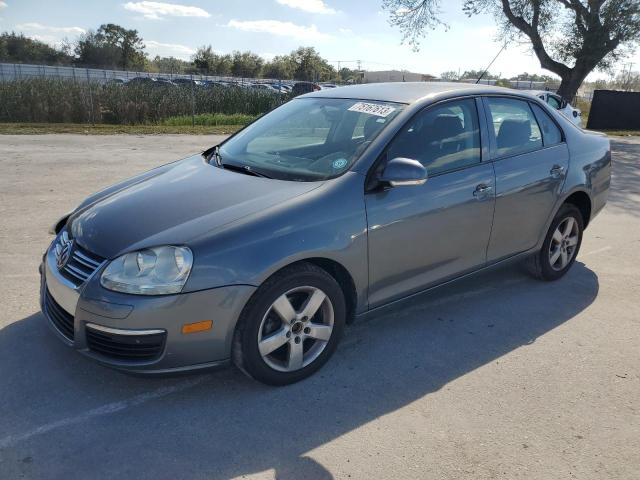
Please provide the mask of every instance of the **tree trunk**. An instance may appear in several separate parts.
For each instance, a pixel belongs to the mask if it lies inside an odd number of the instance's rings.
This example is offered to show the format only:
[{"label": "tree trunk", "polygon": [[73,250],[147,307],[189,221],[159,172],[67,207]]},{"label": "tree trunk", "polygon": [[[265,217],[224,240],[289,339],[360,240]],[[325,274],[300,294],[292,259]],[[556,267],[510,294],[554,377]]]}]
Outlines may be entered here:
[{"label": "tree trunk", "polygon": [[561,83],[557,91],[560,96],[569,102],[572,102],[577,94],[578,90],[582,84],[588,73],[583,70],[577,70],[575,67],[569,71],[569,74],[561,77]]}]

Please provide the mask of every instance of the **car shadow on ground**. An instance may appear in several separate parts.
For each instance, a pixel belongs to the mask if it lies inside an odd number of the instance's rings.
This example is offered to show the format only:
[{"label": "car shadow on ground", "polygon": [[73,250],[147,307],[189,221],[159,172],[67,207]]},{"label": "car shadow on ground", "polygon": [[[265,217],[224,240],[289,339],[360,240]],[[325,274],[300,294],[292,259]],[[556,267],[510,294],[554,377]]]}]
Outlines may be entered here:
[{"label": "car shadow on ground", "polygon": [[[188,377],[151,379],[126,376],[91,363],[54,339],[39,312],[0,330],[0,376],[2,384],[0,428],[0,467],[7,477],[46,478],[230,478],[273,469],[277,479],[332,478],[332,474],[307,454],[363,425],[442,388],[466,374],[509,353],[532,344],[536,339],[572,319],[595,300],[599,286],[596,274],[578,261],[565,278],[555,283],[536,282],[514,266],[480,274],[364,318],[349,328],[334,358],[316,375],[291,387],[273,388],[250,381],[234,369]],[[370,445],[362,453],[374,454]]]}]

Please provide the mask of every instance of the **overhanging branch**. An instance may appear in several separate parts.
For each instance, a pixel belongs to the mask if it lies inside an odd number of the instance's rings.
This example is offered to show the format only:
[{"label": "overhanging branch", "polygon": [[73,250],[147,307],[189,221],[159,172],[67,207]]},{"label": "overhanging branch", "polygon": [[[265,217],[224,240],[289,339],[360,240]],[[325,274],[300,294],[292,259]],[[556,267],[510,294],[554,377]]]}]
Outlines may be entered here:
[{"label": "overhanging branch", "polygon": [[540,62],[542,67],[555,73],[564,78],[571,70],[568,66],[551,58],[547,52],[537,27],[540,11],[540,5],[539,0],[533,0],[534,12],[532,24],[530,24],[521,16],[515,14],[512,9],[509,0],[502,0],[502,8],[505,15],[511,24],[529,38],[532,44],[533,49]]}]

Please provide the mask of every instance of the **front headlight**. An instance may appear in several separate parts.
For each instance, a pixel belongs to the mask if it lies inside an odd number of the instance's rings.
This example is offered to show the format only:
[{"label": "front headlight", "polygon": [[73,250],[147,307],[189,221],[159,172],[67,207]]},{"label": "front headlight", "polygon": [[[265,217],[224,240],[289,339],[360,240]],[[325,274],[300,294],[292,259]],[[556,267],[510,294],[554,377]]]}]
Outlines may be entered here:
[{"label": "front headlight", "polygon": [[193,262],[193,256],[191,251],[188,247],[162,246],[142,250],[125,254],[111,261],[104,271],[101,276],[101,285],[110,290],[132,294],[153,295],[179,293],[185,284],[191,270]]}]

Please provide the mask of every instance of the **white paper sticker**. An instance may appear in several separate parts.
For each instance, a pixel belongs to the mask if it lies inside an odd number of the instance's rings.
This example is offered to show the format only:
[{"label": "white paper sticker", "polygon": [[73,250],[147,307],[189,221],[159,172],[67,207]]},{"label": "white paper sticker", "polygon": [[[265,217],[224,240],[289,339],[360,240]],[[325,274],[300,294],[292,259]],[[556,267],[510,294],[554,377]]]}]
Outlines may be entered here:
[{"label": "white paper sticker", "polygon": [[396,108],[391,106],[372,103],[358,102],[347,110],[357,112],[364,113],[381,117],[386,117],[393,112]]}]

